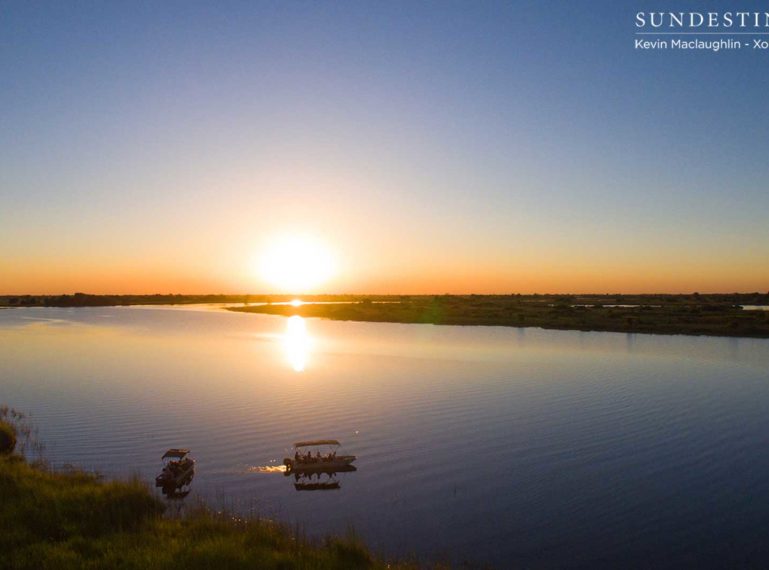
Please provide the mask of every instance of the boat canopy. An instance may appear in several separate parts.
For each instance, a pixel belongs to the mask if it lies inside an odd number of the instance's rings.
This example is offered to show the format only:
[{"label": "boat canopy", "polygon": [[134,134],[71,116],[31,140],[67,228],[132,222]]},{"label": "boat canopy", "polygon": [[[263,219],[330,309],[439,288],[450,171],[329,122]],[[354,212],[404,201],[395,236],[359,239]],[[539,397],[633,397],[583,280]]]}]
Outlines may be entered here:
[{"label": "boat canopy", "polygon": [[176,458],[181,459],[185,457],[189,453],[189,449],[182,449],[172,448],[165,452],[162,459],[171,458]]},{"label": "boat canopy", "polygon": [[337,446],[341,445],[339,441],[331,439],[326,440],[316,440],[302,441],[294,443],[294,447],[298,448],[301,447],[305,447],[325,445],[332,445]]}]

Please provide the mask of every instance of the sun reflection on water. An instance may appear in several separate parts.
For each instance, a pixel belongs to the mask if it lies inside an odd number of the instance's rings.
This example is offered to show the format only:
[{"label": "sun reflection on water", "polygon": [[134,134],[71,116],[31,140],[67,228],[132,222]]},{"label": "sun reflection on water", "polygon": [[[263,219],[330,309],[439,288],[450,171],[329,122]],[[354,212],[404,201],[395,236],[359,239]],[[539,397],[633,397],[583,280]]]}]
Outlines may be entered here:
[{"label": "sun reflection on water", "polygon": [[305,369],[309,356],[312,340],[308,333],[305,321],[301,316],[295,315],[288,318],[287,323],[286,332],[283,338],[283,347],[288,361],[293,369],[297,372],[301,372]]},{"label": "sun reflection on water", "polygon": [[265,466],[250,466],[245,470],[249,473],[286,473],[286,465],[267,465]]}]

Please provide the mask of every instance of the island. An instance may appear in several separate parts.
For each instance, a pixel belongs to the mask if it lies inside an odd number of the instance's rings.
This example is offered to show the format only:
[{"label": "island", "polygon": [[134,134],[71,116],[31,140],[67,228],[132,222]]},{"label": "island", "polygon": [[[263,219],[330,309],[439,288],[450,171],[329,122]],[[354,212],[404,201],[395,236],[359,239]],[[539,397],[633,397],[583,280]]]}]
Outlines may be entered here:
[{"label": "island", "polygon": [[227,307],[232,311],[289,316],[316,317],[337,320],[445,325],[475,325],[541,328],[567,330],[769,338],[769,311],[761,310],[769,304],[769,294],[754,294],[682,295],[453,295],[384,297],[370,297],[353,301],[294,303],[277,302]]}]

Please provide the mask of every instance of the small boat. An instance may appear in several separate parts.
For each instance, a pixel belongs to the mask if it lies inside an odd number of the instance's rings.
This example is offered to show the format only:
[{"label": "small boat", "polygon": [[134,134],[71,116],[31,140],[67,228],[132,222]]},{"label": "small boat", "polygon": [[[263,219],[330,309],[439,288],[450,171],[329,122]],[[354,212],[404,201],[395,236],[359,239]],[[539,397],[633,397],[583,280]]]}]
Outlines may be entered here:
[{"label": "small boat", "polygon": [[164,489],[175,490],[191,483],[194,475],[195,460],[189,457],[189,450],[185,449],[171,448],[162,457],[164,464],[162,471],[155,479],[155,485]]},{"label": "small boat", "polygon": [[286,468],[286,474],[293,473],[329,472],[352,471],[356,469],[351,465],[356,459],[355,455],[338,455],[338,449],[341,444],[338,440],[330,439],[326,440],[313,440],[294,443],[294,457],[286,457],[283,462]]}]

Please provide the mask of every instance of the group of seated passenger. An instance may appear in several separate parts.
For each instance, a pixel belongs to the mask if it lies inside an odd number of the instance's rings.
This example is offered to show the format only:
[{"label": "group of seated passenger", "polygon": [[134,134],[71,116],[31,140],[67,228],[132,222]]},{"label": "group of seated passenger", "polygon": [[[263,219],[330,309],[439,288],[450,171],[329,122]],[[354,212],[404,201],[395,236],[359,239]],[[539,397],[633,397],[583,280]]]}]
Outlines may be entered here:
[{"label": "group of seated passenger", "polygon": [[164,469],[170,473],[175,476],[179,474],[186,468],[187,464],[186,460],[181,460],[177,461],[172,461],[168,462]]},{"label": "group of seated passenger", "polygon": [[294,458],[296,463],[314,463],[331,462],[335,459],[336,455],[336,451],[333,451],[327,455],[322,455],[318,450],[314,456],[311,451],[304,453],[300,453],[297,451]]}]

